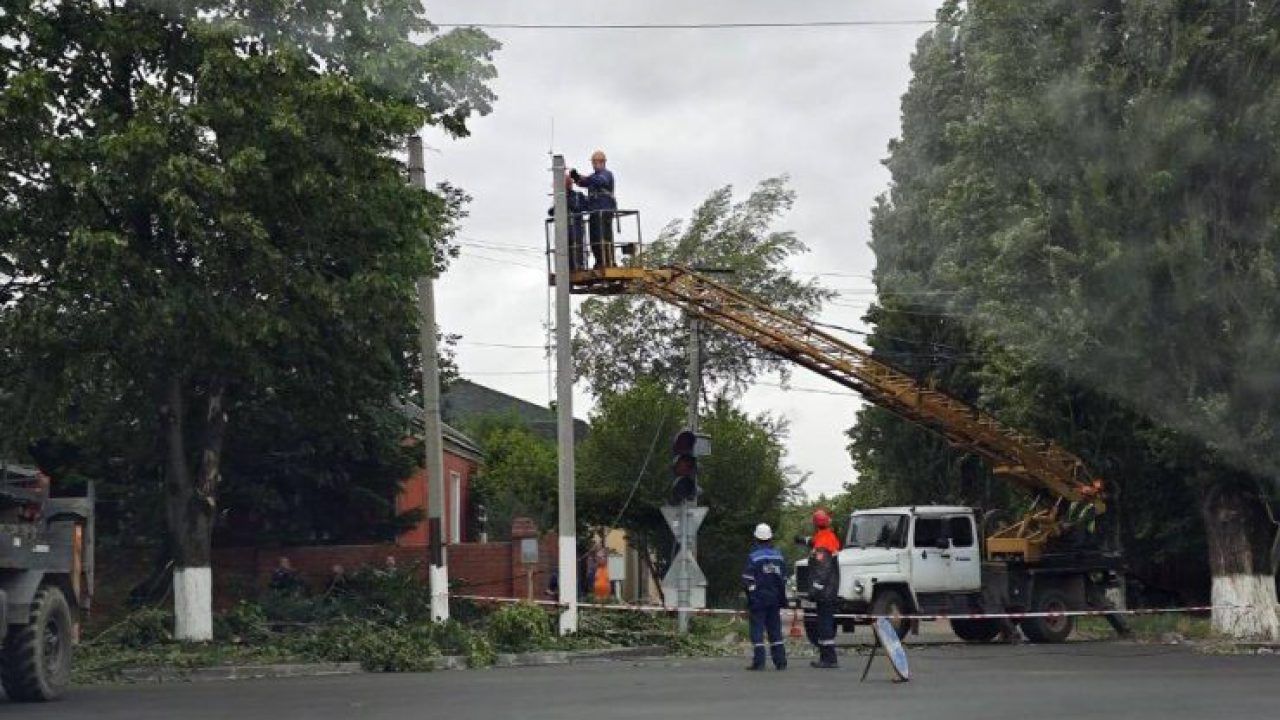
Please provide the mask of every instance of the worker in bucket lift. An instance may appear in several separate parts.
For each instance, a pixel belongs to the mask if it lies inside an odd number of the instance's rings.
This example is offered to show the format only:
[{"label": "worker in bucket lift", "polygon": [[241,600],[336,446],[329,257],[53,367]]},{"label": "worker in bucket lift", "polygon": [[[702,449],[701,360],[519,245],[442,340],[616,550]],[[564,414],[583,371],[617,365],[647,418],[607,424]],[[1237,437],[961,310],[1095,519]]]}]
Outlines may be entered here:
[{"label": "worker in bucket lift", "polygon": [[[573,178],[566,174],[565,181],[568,218],[568,231],[570,270],[575,271],[584,268],[586,263],[584,243],[584,215],[588,210],[588,200],[584,194],[574,189]],[[554,217],[554,204],[548,211],[548,217]]]},{"label": "worker in bucket lift", "polygon": [[810,579],[810,599],[816,603],[817,623],[816,643],[819,658],[810,665],[815,668],[830,669],[838,667],[835,643],[835,613],[838,602],[839,574],[838,554],[841,544],[832,528],[830,515],[825,509],[817,508],[812,517],[815,533],[810,542],[811,550],[809,557]]},{"label": "worker in bucket lift", "polygon": [[751,549],[742,577],[747,596],[749,613],[749,632],[753,648],[752,663],[748,669],[754,671],[764,670],[766,661],[765,638],[767,633],[770,652],[774,666],[779,670],[784,670],[787,665],[785,646],[781,630],[780,611],[785,601],[785,583],[786,567],[784,558],[772,543],[772,530],[768,524],[760,523],[754,530],[755,542]]},{"label": "worker in bucket lift", "polygon": [[587,189],[587,203],[590,214],[589,225],[592,250],[595,257],[595,270],[615,266],[613,238],[613,211],[617,209],[615,194],[615,181],[612,172],[606,168],[607,159],[603,151],[597,150],[591,156],[593,171],[592,175],[582,176],[575,168],[569,172],[574,183]]}]

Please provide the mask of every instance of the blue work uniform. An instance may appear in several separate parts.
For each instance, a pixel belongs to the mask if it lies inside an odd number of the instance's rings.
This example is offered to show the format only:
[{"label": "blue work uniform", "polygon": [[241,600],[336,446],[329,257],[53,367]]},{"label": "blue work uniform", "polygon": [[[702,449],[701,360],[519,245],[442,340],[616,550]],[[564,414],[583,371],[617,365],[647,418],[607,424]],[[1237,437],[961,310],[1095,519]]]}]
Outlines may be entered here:
[{"label": "blue work uniform", "polygon": [[[569,226],[568,230],[570,253],[570,267],[571,271],[583,268],[586,263],[584,240],[584,220],[585,214],[588,210],[588,199],[583,193],[571,190],[566,193]],[[554,204],[548,211],[548,217],[554,217]]]},{"label": "blue work uniform", "polygon": [[748,600],[750,638],[753,646],[753,669],[763,668],[765,663],[765,636],[767,632],[771,660],[778,669],[784,669],[787,665],[784,641],[781,630],[780,611],[786,601],[785,592],[786,562],[780,552],[770,544],[759,543],[752,546],[742,577]]},{"label": "blue work uniform", "polygon": [[602,169],[590,175],[576,177],[577,184],[587,190],[587,208],[591,213],[589,222],[592,251],[595,257],[595,267],[611,267],[616,264],[614,260],[612,211],[618,208],[615,196],[615,181],[612,172],[607,169]]}]

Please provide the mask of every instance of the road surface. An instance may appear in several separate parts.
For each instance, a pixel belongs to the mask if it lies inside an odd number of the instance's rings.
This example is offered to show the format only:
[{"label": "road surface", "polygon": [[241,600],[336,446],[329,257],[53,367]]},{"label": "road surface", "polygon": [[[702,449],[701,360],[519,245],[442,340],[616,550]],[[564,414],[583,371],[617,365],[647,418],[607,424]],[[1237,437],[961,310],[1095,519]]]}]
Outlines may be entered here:
[{"label": "road surface", "polygon": [[696,720],[752,720],[873,718],[934,720],[1120,717],[1161,719],[1274,717],[1280,702],[1280,656],[1204,656],[1179,646],[1150,646],[1112,642],[1086,642],[1052,646],[960,645],[917,646],[910,649],[914,681],[894,685],[881,656],[866,683],[857,682],[865,658],[844,655],[839,671],[813,671],[799,658],[787,672],[747,673],[740,659],[665,659],[602,662],[548,667],[179,684],[78,688],[61,701],[39,707],[0,703],[0,716],[65,720],[168,720],[229,719],[404,720],[412,718],[498,720],[504,718],[623,720],[634,718],[692,718]]}]

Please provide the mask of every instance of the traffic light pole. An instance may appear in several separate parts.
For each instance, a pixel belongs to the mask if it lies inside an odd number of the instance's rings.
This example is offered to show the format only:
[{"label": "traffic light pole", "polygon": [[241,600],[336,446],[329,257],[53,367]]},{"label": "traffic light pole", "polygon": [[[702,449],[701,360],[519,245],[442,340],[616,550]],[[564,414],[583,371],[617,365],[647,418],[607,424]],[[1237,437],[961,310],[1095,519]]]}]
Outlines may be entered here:
[{"label": "traffic light pole", "polygon": [[691,601],[691,568],[689,567],[691,554],[690,547],[691,535],[689,531],[690,521],[690,509],[694,501],[690,500],[683,500],[680,505],[680,545],[681,549],[679,566],[677,606],[678,610],[677,614],[678,632],[682,634],[688,634],[689,628]]},{"label": "traffic light pole", "polygon": [[700,330],[699,321],[696,315],[689,314],[690,339],[688,350],[689,370],[689,391],[687,421],[687,428],[691,431],[696,433],[699,425],[699,404],[701,388]]},{"label": "traffic light pole", "polygon": [[559,629],[561,635],[576,633],[578,625],[576,544],[574,439],[572,405],[573,372],[571,350],[570,257],[567,195],[565,184],[565,162],[562,155],[554,155],[552,165],[554,198],[556,315],[555,320],[557,373],[556,377],[557,397],[558,473],[559,584],[558,595],[561,606]]},{"label": "traffic light pole", "polygon": [[[678,633],[688,634],[692,603],[691,590],[692,569],[690,563],[693,556],[693,544],[694,537],[690,531],[690,510],[696,503],[696,496],[682,500],[680,504],[680,535],[679,540],[681,551],[678,566],[677,621]],[[690,336],[688,350],[689,367],[688,371],[689,385],[687,424],[688,430],[696,434],[699,424],[699,404],[701,388],[701,361],[700,354],[699,321],[696,315],[690,314],[689,319]]]}]

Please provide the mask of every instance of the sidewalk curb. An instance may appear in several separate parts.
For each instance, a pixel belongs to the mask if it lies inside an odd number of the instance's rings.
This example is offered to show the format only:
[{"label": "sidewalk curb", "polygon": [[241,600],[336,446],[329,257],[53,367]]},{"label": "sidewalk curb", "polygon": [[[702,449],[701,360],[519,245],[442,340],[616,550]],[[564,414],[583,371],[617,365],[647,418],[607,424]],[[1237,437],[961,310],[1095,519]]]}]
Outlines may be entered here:
[{"label": "sidewalk curb", "polygon": [[273,678],[304,677],[357,674],[364,672],[359,663],[345,662],[341,663],[301,663],[222,666],[185,669],[175,668],[130,668],[120,671],[120,680],[131,683],[197,682]]},{"label": "sidewalk curb", "polygon": [[[645,646],[568,651],[540,651],[521,653],[498,653],[491,668],[511,668],[562,665],[586,662],[604,662],[618,660],[632,660],[665,657],[670,654],[665,646]],[[443,656],[434,663],[433,670],[462,670],[469,669],[466,656]]]},{"label": "sidewalk curb", "polygon": [[[297,663],[223,666],[184,669],[152,667],[123,669],[119,675],[119,681],[133,684],[179,682],[203,682],[364,674],[368,672],[357,662],[334,663]],[[566,665],[581,662],[601,662],[665,657],[670,654],[664,646],[641,646],[575,651],[543,651],[523,653],[499,653],[492,668],[510,668]],[[432,659],[431,666],[432,671],[467,670],[471,667],[466,656],[443,656]]]}]

